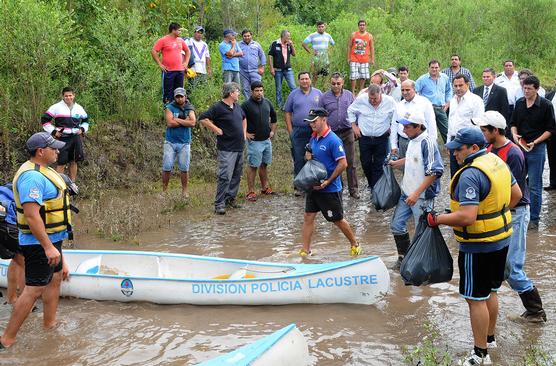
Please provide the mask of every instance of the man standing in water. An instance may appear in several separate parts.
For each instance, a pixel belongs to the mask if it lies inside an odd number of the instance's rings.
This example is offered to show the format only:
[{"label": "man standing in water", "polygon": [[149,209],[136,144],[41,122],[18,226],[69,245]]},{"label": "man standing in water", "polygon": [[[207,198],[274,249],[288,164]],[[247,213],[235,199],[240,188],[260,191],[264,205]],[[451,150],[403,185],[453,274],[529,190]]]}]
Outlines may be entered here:
[{"label": "man standing in water", "polygon": [[486,152],[483,133],[477,127],[464,127],[458,131],[453,140],[445,146],[453,151],[458,162],[462,166],[455,174],[450,182],[451,213],[437,215],[433,212],[428,214],[427,219],[429,226],[433,227],[442,224],[452,226],[456,239],[459,243],[459,251],[458,264],[460,276],[459,291],[468,304],[475,348],[462,364],[466,366],[492,364],[487,348],[488,335],[494,335],[498,313],[498,301],[497,292],[504,279],[505,264],[512,233],[512,217],[510,211],[522,198],[522,194],[516,181],[505,162],[494,154]]},{"label": "man standing in water", "polygon": [[302,232],[303,240],[303,247],[298,254],[302,257],[311,256],[311,241],[314,231],[316,214],[320,211],[328,222],[332,222],[339,228],[349,241],[351,246],[350,253],[354,257],[361,253],[361,247],[357,242],[354,234],[349,224],[343,217],[342,196],[341,197],[342,185],[340,175],[347,167],[347,162],[341,140],[329,128],[327,122],[328,112],[323,108],[313,108],[304,122],[309,123],[313,132],[309,143],[310,149],[305,156],[307,160],[315,159],[325,165],[327,172],[327,178],[320,185],[313,187],[313,191],[309,192],[306,197],[304,220]]},{"label": "man standing in water", "polygon": [[14,177],[13,188],[17,211],[17,221],[19,232],[19,241],[25,260],[25,288],[15,304],[9,322],[0,340],[0,348],[9,347],[15,342],[17,333],[31,311],[36,300],[41,297],[44,305],[43,325],[46,330],[56,326],[56,317],[61,281],[69,278],[69,270],[62,257],[62,242],[71,232],[71,215],[69,201],[69,191],[64,180],[50,165],[56,162],[60,149],[64,147],[64,142],[56,140],[47,132],[39,132],[31,136],[26,143],[26,148],[30,156],[29,160],[21,166]]}]

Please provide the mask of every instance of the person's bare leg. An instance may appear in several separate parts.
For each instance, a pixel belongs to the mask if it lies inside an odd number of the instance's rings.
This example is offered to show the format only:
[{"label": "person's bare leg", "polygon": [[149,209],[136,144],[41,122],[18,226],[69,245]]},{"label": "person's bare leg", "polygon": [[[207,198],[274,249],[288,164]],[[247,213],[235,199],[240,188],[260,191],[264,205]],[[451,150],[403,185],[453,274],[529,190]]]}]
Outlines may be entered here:
[{"label": "person's bare leg", "polygon": [[58,173],[64,173],[65,171],[65,165],[57,165],[56,168],[55,168]]},{"label": "person's bare leg", "polygon": [[189,173],[187,172],[180,172],[180,176],[182,188],[182,193],[185,197],[189,197],[188,188]]},{"label": "person's bare leg", "polygon": [[497,292],[490,292],[490,298],[486,302],[487,307],[489,315],[489,322],[487,335],[494,335],[495,333],[496,326],[499,309],[499,304],[498,299]]},{"label": "person's bare leg", "polygon": [[359,79],[359,91],[363,90],[365,87],[366,79]]},{"label": "person's bare leg", "polygon": [[261,182],[261,189],[263,190],[267,190],[265,189],[269,188],[268,173],[267,165],[263,163],[259,168],[258,174],[259,172],[259,178]]},{"label": "person's bare leg", "polygon": [[257,170],[257,167],[254,167],[248,166],[247,175],[248,193],[251,192],[255,192],[255,187],[254,189],[255,183],[255,178]]},{"label": "person's bare leg", "polygon": [[17,253],[13,259],[12,259],[8,268],[7,279],[8,277],[7,292],[7,304],[15,304],[18,294],[18,289],[22,292],[25,286],[24,263],[24,258],[21,254]]},{"label": "person's bare leg", "polygon": [[3,346],[8,347],[15,343],[17,334],[23,323],[31,311],[36,300],[40,297],[46,286],[26,286],[21,295],[17,300],[15,304],[8,324],[0,340]]},{"label": "person's bare leg", "polygon": [[474,300],[466,299],[469,306],[471,326],[474,340],[474,345],[480,348],[487,349],[487,335],[489,324],[489,311],[487,307],[487,302],[483,300]]},{"label": "person's bare leg", "polygon": [[58,305],[59,299],[60,287],[62,279],[62,271],[54,273],[51,281],[45,288],[42,294],[43,306],[43,325],[45,329],[53,328],[56,324],[56,313]]},{"label": "person's bare leg", "polygon": [[302,230],[303,249],[308,253],[310,250],[312,236],[314,231],[316,212],[314,213],[305,213],[304,216],[304,220]]},{"label": "person's bare leg", "polygon": [[351,246],[358,246],[358,244],[356,240],[355,235],[348,222],[344,219],[334,222],[334,223],[342,232],[350,242]]},{"label": "person's bare leg", "polygon": [[69,175],[70,179],[74,182],[76,182],[78,167],[78,165],[76,161],[70,161],[69,164]]},{"label": "person's bare leg", "polygon": [[351,84],[351,90],[353,95],[356,96],[355,91],[357,80],[353,79],[354,80],[350,80]]},{"label": "person's bare leg", "polygon": [[163,192],[167,191],[168,186],[171,174],[171,172],[162,171],[162,188]]}]

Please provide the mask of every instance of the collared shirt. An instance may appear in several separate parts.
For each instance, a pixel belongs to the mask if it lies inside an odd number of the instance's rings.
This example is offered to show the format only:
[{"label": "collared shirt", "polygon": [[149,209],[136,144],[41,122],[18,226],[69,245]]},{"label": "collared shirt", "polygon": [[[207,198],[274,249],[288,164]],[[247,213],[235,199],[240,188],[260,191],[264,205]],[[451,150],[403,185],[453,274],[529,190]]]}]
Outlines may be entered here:
[{"label": "collared shirt", "polygon": [[429,100],[422,96],[416,94],[412,100],[408,102],[408,101],[404,99],[397,103],[397,108],[396,110],[397,114],[396,118],[391,127],[392,132],[390,136],[391,148],[398,148],[398,135],[399,135],[407,139],[408,137],[403,131],[403,125],[397,122],[401,119],[408,113],[414,113],[415,111],[419,111],[423,113],[425,118],[425,126],[429,136],[433,141],[437,141],[437,131],[436,120],[433,107]]},{"label": "collared shirt", "polygon": [[382,100],[378,107],[371,105],[367,94],[359,95],[348,109],[348,118],[351,123],[356,123],[360,129],[363,136],[372,137],[378,137],[383,135],[390,130],[390,128],[396,117],[396,103],[392,97],[382,94]]},{"label": "collared shirt", "polygon": [[[225,54],[232,48],[232,43],[224,41],[219,44],[219,51],[221,55],[222,59],[222,71],[239,71],[239,58],[237,57],[228,58]],[[240,52],[241,50],[238,43],[236,43],[235,52]]]},{"label": "collared shirt", "polygon": [[217,150],[237,152],[243,151],[245,137],[243,127],[243,120],[245,117],[245,113],[238,103],[234,103],[232,108],[222,100],[212,105],[208,110],[204,112],[199,116],[199,120],[208,119],[212,121],[214,125],[222,130],[223,134],[217,136]]},{"label": "collared shirt", "polygon": [[259,66],[266,64],[266,57],[264,52],[260,44],[256,41],[252,41],[248,44],[243,41],[239,42],[239,46],[243,53],[243,56],[239,58],[239,64],[241,71],[246,72],[257,71]]},{"label": "collared shirt", "polygon": [[349,90],[342,89],[341,94],[337,96],[330,90],[323,94],[319,102],[319,106],[324,108],[328,111],[329,115],[327,119],[329,127],[334,131],[341,129],[351,128],[351,124],[348,119],[347,110],[354,100],[353,94]]},{"label": "collared shirt", "polygon": [[482,98],[476,95],[469,90],[460,98],[459,102],[455,94],[450,103],[450,107],[448,123],[448,130],[447,137],[449,142],[453,136],[454,137],[461,128],[468,127],[474,127],[475,125],[471,122],[471,118],[479,117],[484,114],[484,104]]},{"label": "collared shirt", "polygon": [[307,94],[303,92],[301,88],[294,89],[288,96],[284,109],[285,112],[292,113],[292,126],[299,127],[308,127],[308,124],[304,120],[308,115],[310,110],[319,106],[320,99],[322,96],[322,92],[318,89],[312,87]]},{"label": "collared shirt", "polygon": [[434,105],[441,106],[447,103],[452,98],[452,89],[451,84],[447,75],[441,72],[436,80],[431,77],[428,72],[417,79],[415,87],[416,92],[425,97]]},{"label": "collared shirt", "polygon": [[319,54],[327,53],[329,45],[335,45],[335,41],[333,39],[329,34],[325,32],[322,34],[315,32],[307,36],[303,42],[303,43],[307,44],[311,44],[314,51]]},{"label": "collared shirt", "polygon": [[511,117],[511,126],[516,127],[519,135],[520,135],[529,143],[531,142],[540,136],[546,131],[551,132],[554,136],[556,133],[556,124],[554,110],[551,102],[544,98],[537,95],[536,99],[532,106],[528,108],[526,103],[526,99],[522,98],[517,101]]},{"label": "collared shirt", "polygon": [[[345,153],[341,139],[333,132],[328,128],[320,138],[314,131],[309,141],[313,154],[313,158],[325,165],[327,172],[327,177],[330,177],[336,168],[338,160],[345,158]],[[327,186],[319,192],[340,192],[342,188],[341,176],[339,176],[334,180]]]},{"label": "collared shirt", "polygon": [[516,98],[515,98],[517,91],[521,88],[519,80],[518,73],[515,71],[511,79],[507,77],[505,73],[498,74],[494,81],[494,83],[505,88],[507,92],[508,102],[510,105],[514,105]]},{"label": "collared shirt", "polygon": [[472,75],[470,71],[464,67],[460,67],[460,70],[457,72],[452,72],[454,71],[450,67],[443,70],[442,69],[442,73],[446,74],[449,78],[451,84],[452,84],[453,80],[456,75],[461,74],[467,76],[469,80],[469,88],[472,92],[474,90],[476,86]]}]

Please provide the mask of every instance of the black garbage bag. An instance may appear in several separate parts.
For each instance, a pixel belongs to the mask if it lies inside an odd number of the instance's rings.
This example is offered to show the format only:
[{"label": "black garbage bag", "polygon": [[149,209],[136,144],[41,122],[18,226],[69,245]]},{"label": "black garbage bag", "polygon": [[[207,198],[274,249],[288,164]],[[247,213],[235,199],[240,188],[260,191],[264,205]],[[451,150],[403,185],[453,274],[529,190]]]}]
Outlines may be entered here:
[{"label": "black garbage bag", "polygon": [[406,285],[411,285],[418,286],[451,281],[453,273],[453,260],[448,248],[438,227],[429,227],[426,222],[426,212],[419,220],[413,240],[409,249],[401,264],[400,271],[402,277]]},{"label": "black garbage bag", "polygon": [[387,210],[396,206],[401,196],[401,189],[395,178],[392,167],[388,164],[384,164],[383,169],[383,174],[376,183],[373,188],[372,203],[376,210]]},{"label": "black garbage bag", "polygon": [[296,176],[294,180],[294,188],[307,192],[312,191],[313,187],[321,184],[327,177],[327,172],[326,167],[322,163],[312,159],[307,161],[303,167]]}]

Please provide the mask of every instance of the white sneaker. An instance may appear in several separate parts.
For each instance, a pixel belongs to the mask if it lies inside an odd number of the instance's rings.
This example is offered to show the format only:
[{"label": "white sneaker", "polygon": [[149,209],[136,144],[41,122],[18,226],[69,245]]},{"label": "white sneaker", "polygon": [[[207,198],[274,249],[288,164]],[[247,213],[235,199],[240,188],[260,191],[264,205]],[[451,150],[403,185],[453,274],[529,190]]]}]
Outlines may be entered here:
[{"label": "white sneaker", "polygon": [[474,349],[471,354],[463,360],[458,361],[458,365],[465,366],[469,366],[488,365],[492,365],[492,362],[490,358],[490,355],[487,354],[486,356],[481,358],[481,357],[475,354]]},{"label": "white sneaker", "polygon": [[487,343],[487,349],[493,349],[497,348],[497,344],[495,339],[494,341],[490,342]]}]

